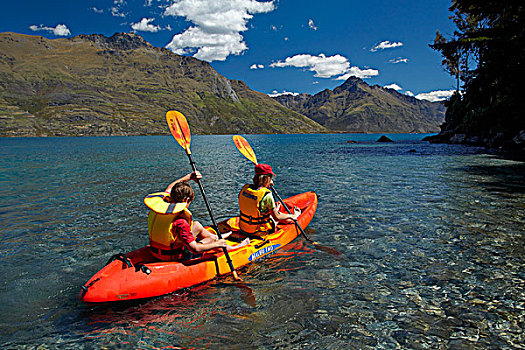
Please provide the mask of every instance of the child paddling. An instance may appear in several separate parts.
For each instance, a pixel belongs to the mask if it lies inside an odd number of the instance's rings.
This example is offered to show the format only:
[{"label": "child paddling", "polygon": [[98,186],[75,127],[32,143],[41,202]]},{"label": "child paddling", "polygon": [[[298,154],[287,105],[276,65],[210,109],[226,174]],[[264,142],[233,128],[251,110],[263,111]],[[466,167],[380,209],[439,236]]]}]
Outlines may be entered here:
[{"label": "child paddling", "polygon": [[148,217],[148,226],[151,254],[160,260],[186,260],[194,258],[196,254],[218,248],[234,249],[249,243],[249,239],[234,247],[229,246],[225,240],[231,233],[222,234],[223,239],[218,239],[217,235],[207,230],[197,221],[193,221],[191,212],[187,209],[195,196],[193,188],[187,183],[191,180],[195,181],[203,177],[198,171],[186,175],[168,185],[164,192],[156,193],[147,196],[144,201],[151,210]]}]

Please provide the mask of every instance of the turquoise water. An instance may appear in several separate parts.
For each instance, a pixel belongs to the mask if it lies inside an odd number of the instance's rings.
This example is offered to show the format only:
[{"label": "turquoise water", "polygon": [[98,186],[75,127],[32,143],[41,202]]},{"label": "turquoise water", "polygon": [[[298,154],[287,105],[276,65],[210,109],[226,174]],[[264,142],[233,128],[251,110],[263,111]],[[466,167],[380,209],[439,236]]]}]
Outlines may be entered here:
[{"label": "turquoise water", "polygon": [[[1,225],[0,348],[87,348],[132,349],[185,348],[282,349],[501,348],[524,348],[525,296],[525,164],[488,155],[480,149],[454,145],[434,145],[419,141],[424,135],[390,135],[394,143],[375,143],[379,135],[247,135],[259,161],[271,164],[277,174],[276,187],[283,198],[309,189],[319,193],[319,208],[308,230],[313,240],[343,252],[337,258],[299,239],[272,256],[238,271],[245,282],[234,284],[231,276],[174,294],[130,304],[102,306],[86,306],[77,299],[79,288],[116,253],[130,251],[147,244],[146,210],[141,200],[146,194],[162,189],[172,180],[190,172],[187,156],[171,137],[51,138],[0,139],[0,221]],[[236,213],[236,195],[242,184],[252,178],[253,165],[236,150],[229,136],[192,136],[192,151],[216,217],[224,217]],[[204,224],[210,221],[199,193],[190,209]]]}]

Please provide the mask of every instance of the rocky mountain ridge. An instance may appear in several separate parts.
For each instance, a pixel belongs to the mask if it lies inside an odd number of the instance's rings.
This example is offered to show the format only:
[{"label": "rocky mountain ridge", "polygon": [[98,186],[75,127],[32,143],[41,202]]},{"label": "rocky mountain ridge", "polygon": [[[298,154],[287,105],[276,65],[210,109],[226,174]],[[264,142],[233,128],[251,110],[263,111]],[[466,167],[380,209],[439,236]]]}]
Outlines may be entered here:
[{"label": "rocky mountain ridge", "polygon": [[359,78],[351,77],[341,85],[332,90],[326,89],[314,95],[305,94],[295,95],[282,95],[273,98],[285,106],[314,120],[329,129],[346,132],[400,132],[405,133],[438,132],[443,122],[446,108],[442,103],[434,103],[401,94],[394,90],[381,87],[376,85],[371,86]]}]

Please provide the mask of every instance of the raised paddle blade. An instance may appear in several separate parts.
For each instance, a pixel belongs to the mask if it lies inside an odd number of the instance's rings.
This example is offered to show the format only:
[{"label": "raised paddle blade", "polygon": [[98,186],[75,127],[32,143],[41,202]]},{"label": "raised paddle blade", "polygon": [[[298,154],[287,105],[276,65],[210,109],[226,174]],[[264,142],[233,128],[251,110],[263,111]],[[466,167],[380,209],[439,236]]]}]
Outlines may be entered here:
[{"label": "raised paddle blade", "polygon": [[256,156],[253,150],[249,144],[243,137],[238,135],[234,135],[233,137],[233,141],[237,148],[242,154],[256,165],[258,164],[257,161]]},{"label": "raised paddle blade", "polygon": [[166,119],[170,130],[172,134],[181,147],[185,149],[188,154],[190,154],[191,132],[187,121],[183,114],[177,111],[168,111],[166,115]]}]

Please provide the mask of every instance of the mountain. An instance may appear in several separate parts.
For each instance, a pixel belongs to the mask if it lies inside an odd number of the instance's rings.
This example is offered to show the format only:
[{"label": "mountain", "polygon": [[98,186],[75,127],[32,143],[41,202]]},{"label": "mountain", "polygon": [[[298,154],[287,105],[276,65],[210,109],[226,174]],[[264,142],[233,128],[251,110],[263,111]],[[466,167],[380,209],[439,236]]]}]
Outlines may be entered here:
[{"label": "mountain", "polygon": [[266,95],[252,90],[241,81],[227,79],[216,72],[208,63],[189,57],[177,55],[166,49],[154,47],[136,34],[116,34],[108,38],[102,35],[82,35],[71,38],[50,40],[39,36],[31,36],[12,33],[0,33],[0,136],[73,136],[96,135],[143,135],[168,133],[165,118],[166,111],[173,109],[180,111],[187,117],[193,133],[220,134],[247,133],[310,133],[327,131],[322,126],[300,114],[284,107]]},{"label": "mountain", "polygon": [[326,89],[314,95],[304,94],[294,96],[290,95],[281,95],[273,98],[283,105],[314,120],[328,129],[345,132],[390,132],[397,133],[438,132],[444,120],[445,108],[442,103],[434,103],[401,94],[394,90],[376,86],[371,86],[360,79],[355,77],[351,77],[341,85],[333,90]]}]

